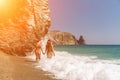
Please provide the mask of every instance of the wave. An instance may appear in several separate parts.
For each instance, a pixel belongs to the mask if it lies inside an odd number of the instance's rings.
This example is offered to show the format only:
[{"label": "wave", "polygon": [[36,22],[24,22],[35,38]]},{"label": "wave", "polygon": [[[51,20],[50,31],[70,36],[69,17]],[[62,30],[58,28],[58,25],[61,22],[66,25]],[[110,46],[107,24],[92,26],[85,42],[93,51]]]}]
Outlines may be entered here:
[{"label": "wave", "polygon": [[[56,55],[56,56],[51,59],[47,59],[45,55],[42,55],[41,58],[40,63],[39,61],[36,65],[36,68],[40,68],[44,70],[44,71],[48,71],[54,74],[55,76],[55,78],[65,80],[120,80],[120,60],[100,60],[96,57],[98,56],[90,56],[92,57],[86,56],[79,56],[71,55],[70,53],[66,52],[61,52],[55,51]],[[34,60],[35,60],[35,55],[31,55],[33,56],[29,56],[26,58],[30,58]]]}]

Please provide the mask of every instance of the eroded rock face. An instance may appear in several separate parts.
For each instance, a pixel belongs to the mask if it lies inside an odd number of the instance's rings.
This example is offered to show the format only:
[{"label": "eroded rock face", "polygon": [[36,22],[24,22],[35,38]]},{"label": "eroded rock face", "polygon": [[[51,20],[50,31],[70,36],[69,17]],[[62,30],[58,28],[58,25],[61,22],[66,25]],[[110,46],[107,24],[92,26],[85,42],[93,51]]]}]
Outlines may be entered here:
[{"label": "eroded rock face", "polygon": [[8,2],[1,7],[0,5],[0,49],[9,54],[25,55],[26,55],[26,52],[29,52],[33,50],[35,45],[36,45],[36,40],[42,38],[40,37],[44,37],[47,33],[50,26],[50,15],[49,17],[50,12],[48,6],[48,0],[6,0],[6,2]]},{"label": "eroded rock face", "polygon": [[78,44],[77,40],[73,34],[67,32],[55,31],[51,31],[50,30],[49,35],[55,45],[74,45]]}]

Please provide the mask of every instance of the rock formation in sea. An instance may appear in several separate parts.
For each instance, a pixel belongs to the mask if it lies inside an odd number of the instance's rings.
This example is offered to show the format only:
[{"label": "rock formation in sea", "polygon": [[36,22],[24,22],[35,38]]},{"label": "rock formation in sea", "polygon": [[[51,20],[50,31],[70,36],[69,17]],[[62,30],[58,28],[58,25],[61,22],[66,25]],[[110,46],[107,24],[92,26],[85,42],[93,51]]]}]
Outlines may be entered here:
[{"label": "rock formation in sea", "polygon": [[37,43],[36,40],[40,39],[40,38],[45,36],[46,33],[47,35],[48,29],[50,26],[50,11],[48,7],[48,0],[7,0],[2,7],[2,9],[0,6],[0,50],[1,50],[9,54],[17,55],[21,55],[22,56],[26,55],[26,52],[31,52],[36,44]]},{"label": "rock formation in sea", "polygon": [[83,36],[81,35],[78,41],[78,44],[81,45],[85,45],[85,40]]},{"label": "rock formation in sea", "polygon": [[49,36],[51,40],[52,38],[53,43],[56,45],[74,45],[78,44],[77,40],[73,34],[67,32],[63,32],[56,30],[52,30],[54,31],[49,31]]}]

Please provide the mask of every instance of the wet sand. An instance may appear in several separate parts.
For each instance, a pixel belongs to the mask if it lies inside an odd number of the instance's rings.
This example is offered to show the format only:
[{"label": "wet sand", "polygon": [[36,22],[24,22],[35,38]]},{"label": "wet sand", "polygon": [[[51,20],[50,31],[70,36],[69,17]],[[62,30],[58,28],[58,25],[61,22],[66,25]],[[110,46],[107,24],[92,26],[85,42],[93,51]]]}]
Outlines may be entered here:
[{"label": "wet sand", "polygon": [[15,56],[8,55],[2,52],[0,52],[0,80],[58,80],[53,78],[54,77],[51,73],[43,71],[43,70],[38,69],[34,68],[34,65],[33,64],[37,62],[30,60],[23,57]]}]

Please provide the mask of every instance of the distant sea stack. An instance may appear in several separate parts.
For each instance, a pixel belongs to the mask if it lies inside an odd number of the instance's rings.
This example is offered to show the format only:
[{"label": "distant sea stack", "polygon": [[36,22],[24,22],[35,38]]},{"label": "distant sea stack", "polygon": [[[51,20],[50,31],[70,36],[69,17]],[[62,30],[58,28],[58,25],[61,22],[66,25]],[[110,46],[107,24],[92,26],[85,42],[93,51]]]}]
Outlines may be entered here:
[{"label": "distant sea stack", "polygon": [[56,30],[52,30],[54,31],[49,31],[49,35],[55,45],[77,45],[78,44],[77,40],[74,35],[68,32],[63,32]]},{"label": "distant sea stack", "polygon": [[78,44],[81,45],[85,45],[85,40],[82,35],[81,35],[78,41]]}]

